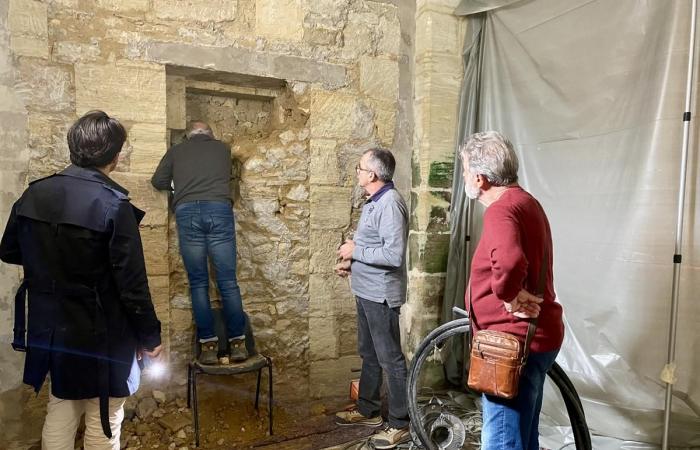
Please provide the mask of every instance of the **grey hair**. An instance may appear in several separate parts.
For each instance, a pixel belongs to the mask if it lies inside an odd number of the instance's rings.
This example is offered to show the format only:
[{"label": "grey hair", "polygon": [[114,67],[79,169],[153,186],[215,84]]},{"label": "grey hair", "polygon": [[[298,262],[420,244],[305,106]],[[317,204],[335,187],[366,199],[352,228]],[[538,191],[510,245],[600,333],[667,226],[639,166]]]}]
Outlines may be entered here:
[{"label": "grey hair", "polygon": [[485,176],[493,186],[505,186],[517,182],[519,163],[512,144],[506,137],[495,131],[486,131],[472,134],[459,148],[460,158],[468,160],[469,168],[472,173]]},{"label": "grey hair", "polygon": [[214,137],[213,132],[209,125],[207,123],[200,121],[192,121],[189,126],[186,133],[188,139],[195,135],[201,134],[209,136],[213,138]]},{"label": "grey hair", "polygon": [[369,167],[376,175],[378,179],[384,182],[388,182],[392,181],[396,163],[393,154],[387,149],[376,147],[378,148],[373,148],[366,151],[363,153],[369,155],[368,161]]}]

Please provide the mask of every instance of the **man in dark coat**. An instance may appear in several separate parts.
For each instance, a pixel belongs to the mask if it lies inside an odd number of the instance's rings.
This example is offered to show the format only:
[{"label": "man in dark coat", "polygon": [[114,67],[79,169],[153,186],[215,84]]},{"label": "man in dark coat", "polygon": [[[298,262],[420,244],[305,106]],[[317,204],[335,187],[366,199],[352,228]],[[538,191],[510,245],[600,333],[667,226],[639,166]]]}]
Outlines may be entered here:
[{"label": "man in dark coat", "polygon": [[[127,192],[107,175],[115,168],[127,133],[117,120],[100,111],[84,114],[68,131],[71,165],[60,173],[31,183],[12,209],[0,246],[0,259],[5,262],[24,266],[24,280],[16,296],[14,349],[26,351],[24,382],[39,391],[47,375],[51,377],[51,390],[42,437],[43,449],[72,449],[76,431],[81,415],[85,413],[85,449],[118,449],[124,401],[138,388],[140,374],[136,358],[143,354],[156,358],[161,351],[160,326],[150,296],[138,224],[145,214],[130,204]],[[28,321],[24,316],[25,298],[28,294]]]}]

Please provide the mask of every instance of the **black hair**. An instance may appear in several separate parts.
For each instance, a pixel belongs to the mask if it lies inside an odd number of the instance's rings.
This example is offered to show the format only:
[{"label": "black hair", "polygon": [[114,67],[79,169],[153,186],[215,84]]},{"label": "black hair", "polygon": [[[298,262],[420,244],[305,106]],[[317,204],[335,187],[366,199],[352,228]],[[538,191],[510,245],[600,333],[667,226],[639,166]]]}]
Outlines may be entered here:
[{"label": "black hair", "polygon": [[85,114],[72,125],[67,134],[71,163],[81,167],[104,167],[111,163],[121,150],[127,136],[127,132],[123,126],[117,119],[110,117],[103,111],[95,110]]}]

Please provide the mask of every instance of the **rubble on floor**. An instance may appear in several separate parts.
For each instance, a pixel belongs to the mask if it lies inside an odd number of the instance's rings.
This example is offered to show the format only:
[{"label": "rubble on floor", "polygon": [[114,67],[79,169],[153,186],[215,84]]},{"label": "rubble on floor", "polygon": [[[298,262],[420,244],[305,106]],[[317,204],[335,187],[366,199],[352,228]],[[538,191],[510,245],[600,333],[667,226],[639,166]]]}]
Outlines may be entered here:
[{"label": "rubble on floor", "polygon": [[[274,435],[270,436],[268,430],[268,413],[263,405],[259,411],[254,409],[252,399],[246,398],[243,391],[235,391],[222,395],[221,386],[203,387],[200,397],[200,449],[222,450],[227,449],[290,450],[300,449],[369,450],[368,438],[374,430],[367,427],[339,427],[335,425],[334,410],[321,405],[307,406],[295,411],[289,406],[276,405],[274,409]],[[195,450],[195,438],[191,412],[184,398],[175,398],[161,391],[155,390],[140,398],[132,397],[127,401],[121,437],[121,448],[128,450],[156,449],[169,450]],[[457,391],[423,393],[418,397],[423,424],[435,439],[440,439],[446,449],[478,449],[481,424],[479,399]],[[417,438],[412,432],[413,441],[404,443],[396,448],[403,450],[422,449]]]},{"label": "rubble on floor", "polygon": [[152,395],[141,398],[130,397],[125,406],[125,418],[122,425],[120,440],[122,449],[134,450],[141,449],[163,449],[182,450],[194,448],[194,430],[192,424],[192,416],[185,399],[177,398],[168,400],[167,396],[164,392],[155,390]]}]

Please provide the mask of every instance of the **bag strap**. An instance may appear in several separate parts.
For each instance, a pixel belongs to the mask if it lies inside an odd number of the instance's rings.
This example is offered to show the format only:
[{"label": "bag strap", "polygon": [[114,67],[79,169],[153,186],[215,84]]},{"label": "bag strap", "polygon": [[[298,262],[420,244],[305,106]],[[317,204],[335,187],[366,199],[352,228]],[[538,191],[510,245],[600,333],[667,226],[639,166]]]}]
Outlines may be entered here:
[{"label": "bag strap", "polygon": [[26,314],[25,310],[26,306],[26,298],[28,282],[25,278],[18,288],[15,298],[14,326],[13,331],[13,341],[11,345],[15,351],[26,352],[27,350],[26,333]]},{"label": "bag strap", "polygon": [[[534,337],[537,326],[538,318],[529,319],[528,331],[526,337],[522,361],[523,367],[526,363],[529,355],[531,342]],[[548,264],[548,255],[546,247],[545,250],[540,270],[537,289],[535,293],[536,296],[543,298],[546,280],[546,272]]]}]

